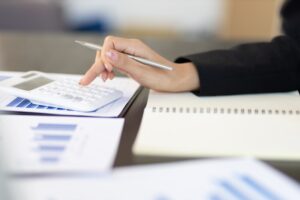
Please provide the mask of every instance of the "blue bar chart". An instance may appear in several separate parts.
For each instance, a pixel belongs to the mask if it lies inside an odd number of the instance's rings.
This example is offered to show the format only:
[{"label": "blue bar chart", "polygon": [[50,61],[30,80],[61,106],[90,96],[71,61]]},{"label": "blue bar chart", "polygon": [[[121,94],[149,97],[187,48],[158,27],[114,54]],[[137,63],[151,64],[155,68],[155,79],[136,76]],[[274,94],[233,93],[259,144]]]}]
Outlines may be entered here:
[{"label": "blue bar chart", "polygon": [[229,199],[240,200],[281,200],[282,198],[280,197],[274,192],[269,189],[264,185],[254,178],[249,175],[245,174],[233,174],[232,177],[225,179],[226,178],[217,180],[214,184],[216,185],[218,192],[215,192],[210,195],[208,199],[211,200],[225,200]]},{"label": "blue bar chart", "polygon": [[46,131],[70,131],[72,132],[76,130],[77,125],[75,124],[55,124],[43,123],[39,123],[36,127],[32,127],[33,130]]},{"label": "blue bar chart", "polygon": [[0,141],[0,145],[9,152],[6,161],[8,167],[12,173],[28,173],[32,174],[37,173],[57,173],[74,172],[101,171],[109,169],[113,163],[121,133],[124,121],[123,119],[107,119],[76,117],[40,116],[4,115],[0,118],[6,123],[2,123],[1,129],[3,137]]},{"label": "blue bar chart", "polygon": [[76,131],[77,125],[75,124],[68,124],[62,123],[64,124],[52,123],[38,123],[36,126],[30,127],[34,134],[33,139],[33,150],[37,155],[38,160],[42,163],[47,164],[56,164],[60,162],[61,158],[68,147],[68,145],[71,141],[74,133]]},{"label": "blue bar chart", "polygon": [[61,108],[50,106],[40,105],[32,103],[27,99],[19,97],[16,97],[16,98],[9,102],[6,106],[9,107],[23,108],[38,109],[56,110],[66,110],[68,109]]}]

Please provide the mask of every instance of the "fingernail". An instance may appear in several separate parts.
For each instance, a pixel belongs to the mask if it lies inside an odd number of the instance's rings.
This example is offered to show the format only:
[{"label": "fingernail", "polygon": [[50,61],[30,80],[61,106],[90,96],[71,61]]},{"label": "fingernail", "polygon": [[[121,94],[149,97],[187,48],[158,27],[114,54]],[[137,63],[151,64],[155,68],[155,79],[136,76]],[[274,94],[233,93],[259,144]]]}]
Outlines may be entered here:
[{"label": "fingernail", "polygon": [[107,71],[111,72],[112,70],[112,68],[110,64],[104,64],[105,67]]},{"label": "fingernail", "polygon": [[108,51],[107,53],[106,51],[106,56],[112,60],[117,60],[117,54],[116,53],[112,51]]},{"label": "fingernail", "polygon": [[105,69],[109,71],[108,65],[106,64],[104,64],[105,68]]},{"label": "fingernail", "polygon": [[102,73],[101,76],[102,81],[105,81],[104,75]]},{"label": "fingernail", "polygon": [[83,80],[82,78],[79,82],[79,85],[83,85]]}]

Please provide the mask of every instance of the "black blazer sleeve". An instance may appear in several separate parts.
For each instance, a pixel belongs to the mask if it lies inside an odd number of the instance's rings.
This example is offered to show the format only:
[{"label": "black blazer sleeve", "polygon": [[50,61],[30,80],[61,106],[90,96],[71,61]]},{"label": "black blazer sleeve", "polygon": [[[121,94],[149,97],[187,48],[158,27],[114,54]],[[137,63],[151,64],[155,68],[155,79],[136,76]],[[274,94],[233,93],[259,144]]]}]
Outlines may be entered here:
[{"label": "black blazer sleeve", "polygon": [[218,50],[197,54],[179,58],[175,61],[179,63],[192,61],[196,66],[200,80],[200,89],[194,93],[200,95],[225,95],[247,93],[278,92],[297,90],[300,88],[300,0],[287,0],[281,11],[283,22],[283,28],[285,35],[274,38],[271,42],[260,43],[244,44],[228,50]]}]

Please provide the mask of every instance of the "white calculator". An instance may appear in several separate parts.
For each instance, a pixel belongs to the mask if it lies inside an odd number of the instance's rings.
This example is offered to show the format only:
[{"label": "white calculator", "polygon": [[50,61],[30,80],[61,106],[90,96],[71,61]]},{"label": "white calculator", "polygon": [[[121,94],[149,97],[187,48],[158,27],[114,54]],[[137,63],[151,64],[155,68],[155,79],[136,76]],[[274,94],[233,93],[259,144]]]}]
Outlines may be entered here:
[{"label": "white calculator", "polygon": [[33,103],[37,104],[54,106],[73,110],[87,112],[96,110],[122,97],[123,93],[116,89],[99,85],[93,83],[88,86],[83,86],[79,85],[78,81],[71,78],[59,79],[55,79],[46,75],[46,74],[36,71],[30,71],[25,73],[20,76],[7,79],[0,82],[0,90],[16,96],[29,99]]}]

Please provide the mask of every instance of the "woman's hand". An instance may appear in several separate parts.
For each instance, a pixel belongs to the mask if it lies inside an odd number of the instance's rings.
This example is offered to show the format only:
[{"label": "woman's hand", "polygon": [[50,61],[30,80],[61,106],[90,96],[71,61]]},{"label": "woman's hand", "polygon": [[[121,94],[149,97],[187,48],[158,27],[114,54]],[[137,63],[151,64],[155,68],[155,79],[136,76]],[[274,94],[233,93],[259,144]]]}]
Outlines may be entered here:
[{"label": "woman's hand", "polygon": [[[199,88],[200,81],[195,66],[191,63],[178,64],[170,61],[161,56],[139,40],[135,39],[128,39],[110,36],[107,36],[104,42],[102,51],[97,53],[95,62],[86,73],[80,82],[83,85],[87,85],[94,80],[97,76],[101,76],[103,80],[109,79],[113,79],[114,75],[113,69],[115,69],[139,82],[141,85],[154,90],[168,92],[178,92],[195,90]],[[173,67],[172,71],[164,70],[143,64],[128,57],[126,54],[128,54],[143,58],[169,66]]]}]

